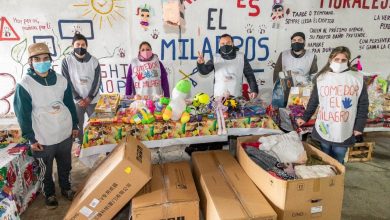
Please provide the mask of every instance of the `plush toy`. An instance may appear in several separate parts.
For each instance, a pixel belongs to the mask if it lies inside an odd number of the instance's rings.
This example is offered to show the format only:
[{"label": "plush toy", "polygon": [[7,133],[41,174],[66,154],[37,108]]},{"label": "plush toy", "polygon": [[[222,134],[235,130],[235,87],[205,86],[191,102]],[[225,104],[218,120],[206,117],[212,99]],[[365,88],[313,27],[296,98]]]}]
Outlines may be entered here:
[{"label": "plush toy", "polygon": [[190,120],[192,122],[197,121],[201,121],[203,116],[210,112],[208,106],[210,102],[210,98],[208,94],[203,93],[200,93],[196,94],[192,102],[192,105],[189,106]]},{"label": "plush toy", "polygon": [[[176,85],[172,92],[171,99],[169,104],[166,108],[163,114],[163,119],[166,121],[170,119],[174,121],[180,120],[182,116],[184,111],[186,111],[186,104],[185,100],[189,94],[191,88],[191,84],[189,80],[180,80]],[[184,117],[181,123],[185,122],[184,123],[188,122]],[[188,119],[189,121],[189,116]]]},{"label": "plush toy", "polygon": [[168,105],[170,101],[170,99],[166,97],[162,97],[156,101],[155,102],[155,111],[159,112],[163,112],[162,111],[164,107],[164,105]]},{"label": "plush toy", "polygon": [[148,99],[147,101],[146,99],[146,105],[150,112],[153,114],[156,108],[154,102],[152,100]]},{"label": "plush toy", "polygon": [[196,94],[193,100],[192,105],[196,107],[198,107],[202,105],[206,105],[210,103],[210,98],[208,94],[203,93],[200,93]]}]

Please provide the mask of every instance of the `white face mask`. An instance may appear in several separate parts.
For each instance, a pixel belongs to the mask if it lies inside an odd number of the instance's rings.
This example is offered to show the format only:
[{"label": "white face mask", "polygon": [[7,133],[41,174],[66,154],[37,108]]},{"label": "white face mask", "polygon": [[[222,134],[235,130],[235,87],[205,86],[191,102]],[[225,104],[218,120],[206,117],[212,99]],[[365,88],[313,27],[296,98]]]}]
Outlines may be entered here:
[{"label": "white face mask", "polygon": [[348,67],[347,63],[343,63],[331,62],[330,67],[333,71],[335,73],[340,73],[345,70],[349,68]]}]

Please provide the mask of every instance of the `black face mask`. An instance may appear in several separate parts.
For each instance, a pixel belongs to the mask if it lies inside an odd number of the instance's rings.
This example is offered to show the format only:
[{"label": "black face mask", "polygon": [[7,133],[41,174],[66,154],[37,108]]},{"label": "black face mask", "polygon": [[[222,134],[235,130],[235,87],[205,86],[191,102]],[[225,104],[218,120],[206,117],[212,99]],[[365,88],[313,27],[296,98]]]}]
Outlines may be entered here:
[{"label": "black face mask", "polygon": [[304,49],[305,45],[304,43],[300,43],[296,42],[297,43],[293,43],[292,42],[291,47],[294,52],[296,52],[300,51]]},{"label": "black face mask", "polygon": [[80,47],[82,48],[74,48],[74,52],[79,55],[82,56],[86,54],[87,50],[88,49],[84,48]]},{"label": "black face mask", "polygon": [[223,45],[225,46],[221,46],[219,50],[221,54],[226,55],[232,54],[234,50],[234,47],[231,45]]}]

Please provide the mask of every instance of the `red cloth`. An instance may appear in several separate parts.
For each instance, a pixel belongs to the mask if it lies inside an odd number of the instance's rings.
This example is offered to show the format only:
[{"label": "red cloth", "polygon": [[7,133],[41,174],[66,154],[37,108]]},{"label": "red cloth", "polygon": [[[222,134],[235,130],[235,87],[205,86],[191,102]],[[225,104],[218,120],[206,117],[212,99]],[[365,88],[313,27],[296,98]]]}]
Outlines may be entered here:
[{"label": "red cloth", "polygon": [[261,144],[260,142],[245,142],[247,143],[242,143],[242,146],[245,150],[246,148],[247,147],[254,147],[258,149],[259,149],[259,148]]}]

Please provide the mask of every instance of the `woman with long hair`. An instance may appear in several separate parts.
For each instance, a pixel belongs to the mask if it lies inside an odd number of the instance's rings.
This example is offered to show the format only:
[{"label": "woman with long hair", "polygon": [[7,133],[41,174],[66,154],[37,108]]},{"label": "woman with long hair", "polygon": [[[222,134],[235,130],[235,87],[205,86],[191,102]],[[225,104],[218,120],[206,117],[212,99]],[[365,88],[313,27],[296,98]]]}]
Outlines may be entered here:
[{"label": "woman with long hair", "polygon": [[347,148],[356,142],[355,136],[362,135],[366,123],[369,103],[366,85],[363,80],[363,75],[354,69],[350,64],[351,52],[347,47],[340,46],[333,49],[326,64],[313,80],[314,82],[313,90],[310,97],[307,108],[302,118],[297,119],[298,126],[300,126],[310,119],[319,106],[315,125],[312,135],[313,139],[318,140],[321,144],[321,150],[342,163],[344,159]]},{"label": "woman with long hair", "polygon": [[157,55],[152,52],[151,45],[147,42],[143,41],[139,46],[138,57],[133,59],[130,64],[126,80],[126,95],[137,95],[151,99],[155,98],[160,96],[169,97],[169,86],[167,72]]}]

